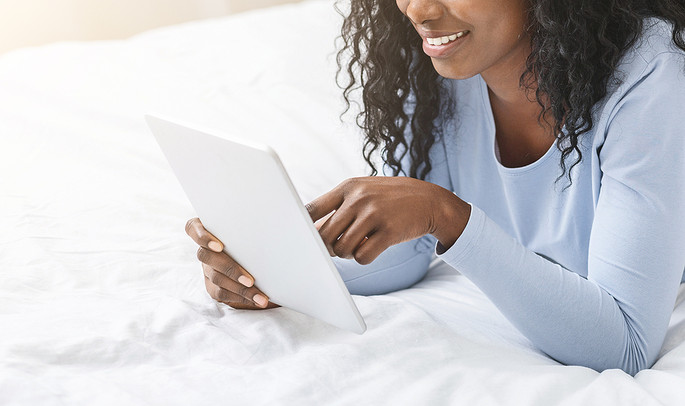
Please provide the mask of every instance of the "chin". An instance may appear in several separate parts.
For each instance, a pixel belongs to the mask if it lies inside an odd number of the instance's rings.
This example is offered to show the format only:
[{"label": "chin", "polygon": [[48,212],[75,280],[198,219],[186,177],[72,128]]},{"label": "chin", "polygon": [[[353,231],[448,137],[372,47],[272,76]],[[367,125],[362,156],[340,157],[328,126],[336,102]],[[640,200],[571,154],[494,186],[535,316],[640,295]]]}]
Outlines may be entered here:
[{"label": "chin", "polygon": [[473,70],[468,69],[461,69],[454,63],[446,63],[443,61],[437,61],[434,59],[432,59],[433,66],[438,74],[443,77],[449,79],[456,79],[461,80],[470,78],[479,73]]}]

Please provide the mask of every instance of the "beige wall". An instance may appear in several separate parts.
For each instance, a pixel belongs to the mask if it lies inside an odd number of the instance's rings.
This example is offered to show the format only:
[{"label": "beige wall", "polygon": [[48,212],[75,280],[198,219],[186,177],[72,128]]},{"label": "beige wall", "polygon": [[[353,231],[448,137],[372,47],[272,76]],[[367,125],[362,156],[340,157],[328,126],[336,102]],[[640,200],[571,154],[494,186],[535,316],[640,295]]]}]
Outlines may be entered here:
[{"label": "beige wall", "polygon": [[124,38],[152,28],[198,19],[221,16],[250,9],[297,1],[299,0],[0,0],[0,54],[12,49],[64,40],[91,40]]}]

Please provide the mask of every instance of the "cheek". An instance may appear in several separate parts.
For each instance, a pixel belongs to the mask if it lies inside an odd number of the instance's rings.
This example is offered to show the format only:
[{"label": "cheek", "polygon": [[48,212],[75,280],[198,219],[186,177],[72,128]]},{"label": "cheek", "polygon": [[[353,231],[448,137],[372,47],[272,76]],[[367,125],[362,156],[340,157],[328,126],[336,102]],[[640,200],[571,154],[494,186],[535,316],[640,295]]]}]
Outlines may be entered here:
[{"label": "cheek", "polygon": [[497,63],[509,50],[511,46],[508,40],[504,39],[499,32],[479,30],[474,33],[452,57],[445,59],[432,58],[433,65],[436,70],[441,76],[451,79],[467,79],[483,72]]},{"label": "cheek", "polygon": [[499,18],[491,15],[490,23],[497,36],[505,42],[510,41],[514,41],[525,31],[525,27],[527,24],[527,13],[523,3],[513,2],[510,6],[505,8],[500,11]]},{"label": "cheek", "polygon": [[410,0],[396,0],[396,4],[398,8],[402,13],[406,15],[406,11]]}]

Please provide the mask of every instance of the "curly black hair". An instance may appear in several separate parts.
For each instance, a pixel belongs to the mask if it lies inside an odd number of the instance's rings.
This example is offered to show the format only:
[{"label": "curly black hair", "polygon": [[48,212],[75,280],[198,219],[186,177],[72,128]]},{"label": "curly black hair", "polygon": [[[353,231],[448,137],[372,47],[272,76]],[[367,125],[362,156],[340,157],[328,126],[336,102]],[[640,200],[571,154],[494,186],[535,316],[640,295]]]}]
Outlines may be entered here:
[{"label": "curly black hair", "polygon": [[[347,3],[348,12],[338,11],[345,16],[341,32],[342,45],[337,55],[338,69],[336,77],[349,111],[355,91],[361,90],[363,107],[356,117],[356,122],[365,134],[363,156],[371,168],[371,175],[378,174],[372,156],[377,152],[396,177],[400,173],[423,180],[431,169],[429,150],[442,135],[442,127],[435,122],[453,104],[429,57],[422,52],[422,41],[407,18],[400,11],[393,0],[352,0]],[[646,18],[658,17],[672,24],[672,41],[685,51],[685,0],[531,0],[528,10],[528,28],[532,51],[526,62],[526,70],[520,78],[520,86],[533,91],[541,108],[539,120],[548,119],[557,137],[556,146],[561,152],[559,180],[566,175],[571,185],[571,171],[582,159],[578,139],[593,128],[592,107],[606,96],[609,81],[620,80],[614,74],[622,56],[639,39]],[[407,153],[411,162],[411,168],[401,168]],[[412,137],[405,137],[408,124]],[[566,162],[575,157],[570,166]]]}]

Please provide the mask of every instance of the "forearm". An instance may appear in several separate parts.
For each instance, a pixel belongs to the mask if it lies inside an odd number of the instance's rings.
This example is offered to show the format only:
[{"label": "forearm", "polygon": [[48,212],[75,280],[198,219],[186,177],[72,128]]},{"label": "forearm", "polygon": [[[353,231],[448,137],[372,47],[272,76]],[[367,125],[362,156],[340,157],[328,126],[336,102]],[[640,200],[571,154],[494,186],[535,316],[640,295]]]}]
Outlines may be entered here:
[{"label": "forearm", "polygon": [[669,313],[658,309],[668,309],[673,299],[669,295],[653,298],[654,306],[650,309],[635,309],[628,303],[619,303],[595,282],[587,280],[532,252],[508,235],[474,206],[472,217],[459,240],[440,257],[474,282],[493,302],[508,319],[541,350],[562,363],[587,366],[600,371],[609,368],[620,368],[633,374],[653,363],[662,344]]}]

